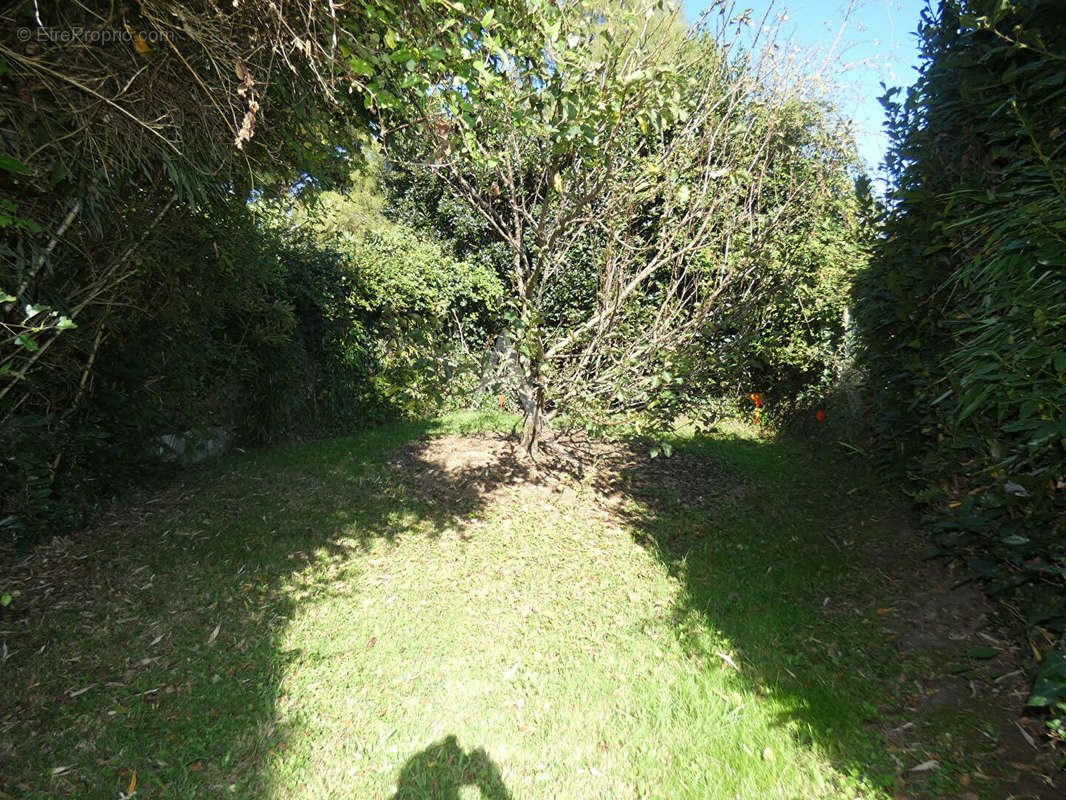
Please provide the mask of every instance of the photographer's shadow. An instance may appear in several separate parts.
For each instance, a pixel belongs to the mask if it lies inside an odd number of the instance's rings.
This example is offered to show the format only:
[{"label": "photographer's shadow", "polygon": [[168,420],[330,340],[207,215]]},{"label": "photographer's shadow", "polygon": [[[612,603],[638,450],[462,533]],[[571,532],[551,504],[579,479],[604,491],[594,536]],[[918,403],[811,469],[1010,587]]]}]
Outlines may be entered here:
[{"label": "photographer's shadow", "polygon": [[454,735],[449,735],[443,740],[433,743],[407,760],[398,777],[395,794],[389,800],[460,800],[459,789],[468,786],[476,787],[480,792],[480,800],[511,800],[511,796],[504,784],[498,767],[489,757],[485,751],[479,748],[467,752],[462,749]]}]

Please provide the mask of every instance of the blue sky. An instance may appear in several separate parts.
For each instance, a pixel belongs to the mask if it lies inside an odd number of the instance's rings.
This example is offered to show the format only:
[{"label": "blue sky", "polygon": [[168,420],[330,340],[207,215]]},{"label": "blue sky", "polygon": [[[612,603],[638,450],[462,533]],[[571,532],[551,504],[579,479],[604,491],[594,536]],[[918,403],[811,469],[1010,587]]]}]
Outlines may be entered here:
[{"label": "blue sky", "polygon": [[[771,20],[783,12],[787,15],[780,32],[803,46],[826,52],[832,50],[831,64],[843,87],[837,99],[840,110],[855,120],[860,153],[875,174],[888,142],[882,130],[883,110],[877,99],[882,92],[880,84],[907,86],[913,83],[918,59],[918,41],[914,33],[926,0],[856,0],[850,15],[845,22],[848,0],[778,0],[772,4]],[[736,10],[752,9],[751,19],[761,21],[771,3],[767,0],[736,0]],[[709,5],[709,0],[683,0],[684,13],[691,22]]]}]

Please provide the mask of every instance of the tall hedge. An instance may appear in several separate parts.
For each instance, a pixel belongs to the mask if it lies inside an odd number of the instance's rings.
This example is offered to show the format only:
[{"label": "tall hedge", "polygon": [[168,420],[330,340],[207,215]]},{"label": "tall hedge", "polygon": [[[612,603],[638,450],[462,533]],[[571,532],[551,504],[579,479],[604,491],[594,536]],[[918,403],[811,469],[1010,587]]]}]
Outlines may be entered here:
[{"label": "tall hedge", "polygon": [[[500,285],[492,273],[448,257],[434,240],[378,218],[374,230],[325,236],[290,225],[294,202],[279,208],[234,199],[197,210],[180,203],[144,242],[123,285],[124,303],[111,303],[92,325],[82,324],[64,332],[28,376],[0,404],[0,544],[78,527],[121,492],[168,468],[168,436],[185,443],[225,436],[241,444],[256,444],[348,430],[398,415],[432,414],[473,379],[456,374],[473,361],[465,348],[483,346],[485,321],[499,305]],[[43,296],[57,296],[93,266],[67,261],[40,283]]]},{"label": "tall hedge", "polygon": [[947,0],[923,13],[919,32],[923,46],[920,78],[901,98],[895,90],[885,97],[893,143],[887,160],[895,185],[885,215],[879,251],[862,284],[859,314],[880,450],[909,475],[915,496],[930,513],[943,551],[964,559],[992,590],[1021,592],[1030,625],[1061,633],[1066,625],[1066,421],[1066,129],[1066,20],[1058,3],[1036,1]]}]

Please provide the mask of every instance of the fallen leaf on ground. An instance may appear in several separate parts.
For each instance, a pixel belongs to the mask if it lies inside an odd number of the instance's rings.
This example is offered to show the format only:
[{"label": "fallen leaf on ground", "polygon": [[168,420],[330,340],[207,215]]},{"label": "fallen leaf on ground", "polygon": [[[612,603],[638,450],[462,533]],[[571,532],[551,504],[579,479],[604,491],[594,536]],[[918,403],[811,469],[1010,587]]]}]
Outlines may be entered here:
[{"label": "fallen leaf on ground", "polygon": [[921,763],[914,767],[910,768],[910,772],[920,772],[929,771],[938,768],[939,762],[931,759]]},{"label": "fallen leaf on ground", "polygon": [[740,670],[739,666],[735,662],[730,656],[722,652],[716,652],[716,655],[722,659],[726,663],[734,669],[738,671]]},{"label": "fallen leaf on ground", "polygon": [[1038,748],[1034,739],[1022,726],[1019,722],[1015,721],[1015,724],[1028,744],[1035,749],[1039,749]]}]

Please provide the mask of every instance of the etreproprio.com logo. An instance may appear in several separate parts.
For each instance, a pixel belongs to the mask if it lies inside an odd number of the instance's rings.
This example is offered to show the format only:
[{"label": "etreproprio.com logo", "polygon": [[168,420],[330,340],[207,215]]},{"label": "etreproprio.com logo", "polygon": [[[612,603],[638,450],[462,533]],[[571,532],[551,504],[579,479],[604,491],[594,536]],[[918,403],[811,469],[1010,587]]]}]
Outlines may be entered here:
[{"label": "etreproprio.com logo", "polygon": [[89,44],[133,43],[137,42],[150,43],[171,39],[175,35],[173,31],[160,31],[156,30],[136,31],[129,29],[95,29],[78,27],[66,28],[32,27],[19,27],[16,32],[17,38],[20,42],[31,42],[62,44],[76,43]]}]

